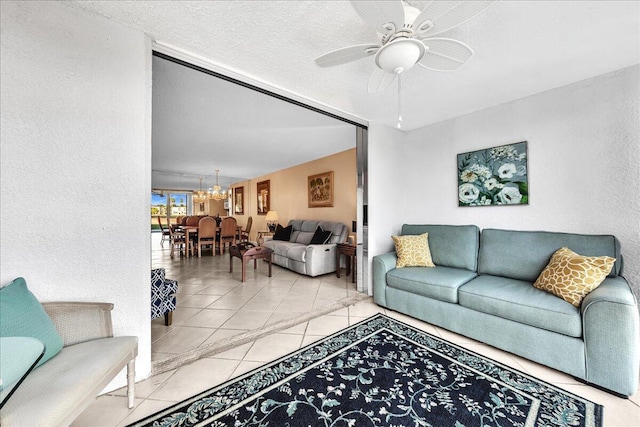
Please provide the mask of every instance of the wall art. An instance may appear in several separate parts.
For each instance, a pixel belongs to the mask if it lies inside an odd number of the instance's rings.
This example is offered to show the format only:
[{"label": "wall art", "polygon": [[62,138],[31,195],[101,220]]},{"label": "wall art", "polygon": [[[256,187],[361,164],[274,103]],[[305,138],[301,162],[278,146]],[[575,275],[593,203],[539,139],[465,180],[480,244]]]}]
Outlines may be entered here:
[{"label": "wall art", "polygon": [[308,208],[323,207],[333,207],[333,186],[334,182],[333,171],[331,171],[313,175],[308,177]]},{"label": "wall art", "polygon": [[243,215],[244,213],[244,196],[243,198],[244,187],[235,187],[234,190],[234,213],[238,215]]},{"label": "wall art", "polygon": [[464,153],[457,155],[458,175],[458,198],[459,206],[529,205],[529,201],[527,153],[527,141],[505,145]]},{"label": "wall art", "polygon": [[257,195],[257,215],[266,215],[270,208],[270,180],[266,180],[257,183],[256,191]]}]

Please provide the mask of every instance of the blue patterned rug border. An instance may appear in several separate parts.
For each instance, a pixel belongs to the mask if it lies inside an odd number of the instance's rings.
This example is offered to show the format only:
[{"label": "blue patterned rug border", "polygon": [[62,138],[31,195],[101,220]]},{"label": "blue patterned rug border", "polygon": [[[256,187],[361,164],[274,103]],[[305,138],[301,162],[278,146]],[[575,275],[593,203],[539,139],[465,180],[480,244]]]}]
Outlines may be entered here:
[{"label": "blue patterned rug border", "polygon": [[[370,336],[385,330],[404,339],[495,381],[503,384],[515,392],[523,394],[538,402],[543,410],[545,405],[544,398],[552,394],[563,395],[571,405],[584,404],[584,427],[602,427],[603,407],[579,396],[497,361],[462,347],[383,314],[379,313],[371,317],[243,374],[129,425],[129,427],[158,426],[160,421],[167,417],[185,414],[184,419],[180,419],[179,425],[210,425],[211,420],[231,411],[238,406],[242,406],[246,401],[264,393],[291,379],[293,375],[304,370],[308,370]],[[202,420],[189,419],[186,413],[195,406],[208,407],[209,418]],[[561,417],[563,414],[543,415],[550,422],[553,415]],[[253,384],[262,384],[261,389],[254,388]],[[546,411],[554,411],[549,407]]]}]

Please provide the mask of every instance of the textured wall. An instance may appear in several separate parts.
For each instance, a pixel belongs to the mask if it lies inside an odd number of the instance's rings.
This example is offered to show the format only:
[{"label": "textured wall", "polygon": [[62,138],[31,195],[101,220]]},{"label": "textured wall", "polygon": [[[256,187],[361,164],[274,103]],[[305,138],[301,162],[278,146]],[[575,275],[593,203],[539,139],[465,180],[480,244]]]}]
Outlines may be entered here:
[{"label": "textured wall", "polygon": [[[402,161],[388,164],[401,176],[403,184],[397,188],[401,196],[387,202],[394,204],[393,214],[388,210],[381,222],[392,222],[396,233],[402,223],[476,224],[482,228],[496,228],[558,231],[597,234],[614,234],[620,239],[625,260],[625,275],[638,295],[640,291],[640,201],[635,188],[640,180],[640,130],[639,113],[640,91],[640,66],[634,66],[446,121],[408,133],[385,152],[369,148],[371,183],[375,182],[377,172],[370,163],[393,155],[393,149],[403,152]],[[528,141],[530,201],[529,206],[458,207],[456,154],[524,140]],[[376,231],[375,235],[382,243],[383,250],[393,248],[386,229],[383,235]],[[378,188],[370,186],[371,218],[377,209],[373,202]]]},{"label": "textured wall", "polygon": [[[0,284],[4,285],[18,276],[24,276],[30,288],[40,300],[108,301],[116,304],[113,314],[115,335],[137,335],[141,341],[137,367],[138,379],[150,373],[149,273],[150,265],[149,205],[150,183],[150,91],[151,85],[150,42],[141,32],[129,30],[111,21],[71,9],[57,2],[5,2],[1,4],[1,130],[1,189],[0,226],[2,242],[0,252]],[[124,384],[124,374],[113,383]]]}]

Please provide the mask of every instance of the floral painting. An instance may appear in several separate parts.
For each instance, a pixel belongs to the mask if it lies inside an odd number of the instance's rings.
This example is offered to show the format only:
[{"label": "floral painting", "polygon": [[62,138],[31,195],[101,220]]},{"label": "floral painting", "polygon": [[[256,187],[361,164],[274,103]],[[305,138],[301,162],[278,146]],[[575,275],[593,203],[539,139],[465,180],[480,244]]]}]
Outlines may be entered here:
[{"label": "floral painting", "polygon": [[308,177],[308,208],[319,207],[333,207],[333,171],[330,171]]},{"label": "floral painting", "polygon": [[457,154],[458,170],[458,196],[459,206],[525,205],[529,203],[528,190],[527,165],[527,141],[465,153]]}]

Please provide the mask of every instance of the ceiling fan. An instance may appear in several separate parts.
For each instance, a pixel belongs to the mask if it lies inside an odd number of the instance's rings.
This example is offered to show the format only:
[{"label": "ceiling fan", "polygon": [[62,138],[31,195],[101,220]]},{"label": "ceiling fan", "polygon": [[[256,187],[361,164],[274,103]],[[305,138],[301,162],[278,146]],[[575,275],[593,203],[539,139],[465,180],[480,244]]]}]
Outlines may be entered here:
[{"label": "ceiling fan", "polygon": [[329,52],[315,59],[315,63],[321,67],[326,67],[339,65],[373,55],[376,67],[369,80],[368,91],[374,93],[384,90],[402,73],[417,64],[428,69],[438,71],[453,71],[466,62],[473,55],[473,51],[467,44],[448,38],[435,38],[434,36],[454,28],[471,19],[492,5],[497,0],[489,1],[474,0],[468,1],[446,1],[436,0],[427,2],[426,6],[421,10],[400,0],[392,1],[362,1],[352,0],[351,4],[361,19],[378,33],[379,42],[346,47]]}]

